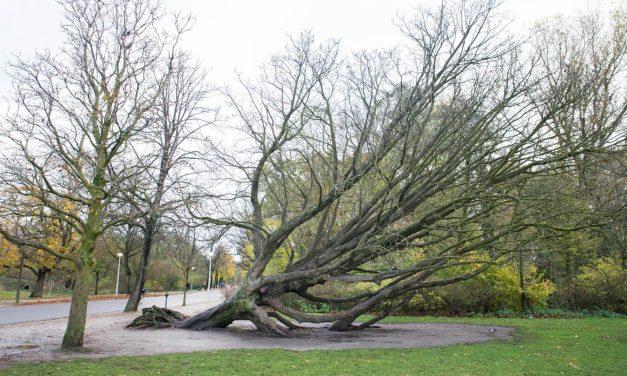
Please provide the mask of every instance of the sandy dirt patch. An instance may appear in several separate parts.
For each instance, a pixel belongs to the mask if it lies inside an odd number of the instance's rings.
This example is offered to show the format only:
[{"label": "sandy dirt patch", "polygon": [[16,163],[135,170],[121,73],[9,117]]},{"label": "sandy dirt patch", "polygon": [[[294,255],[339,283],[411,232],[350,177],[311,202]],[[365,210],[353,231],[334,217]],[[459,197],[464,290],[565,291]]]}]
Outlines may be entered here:
[{"label": "sandy dirt patch", "polygon": [[[85,345],[90,351],[81,353],[63,352],[59,350],[67,319],[59,319],[4,325],[0,326],[0,369],[22,362],[41,362],[79,358],[98,358],[122,355],[147,355],[231,349],[263,349],[278,348],[297,351],[320,349],[391,348],[417,348],[434,347],[465,343],[474,343],[507,338],[515,331],[509,327],[427,323],[405,324],[382,324],[378,327],[352,332],[331,332],[317,327],[295,337],[279,338],[257,333],[249,322],[236,322],[228,328],[200,332],[177,329],[145,330],[128,329],[124,327],[138,314],[134,313],[110,313],[89,316],[87,322]],[[189,314],[209,308],[206,303],[176,309]]]}]

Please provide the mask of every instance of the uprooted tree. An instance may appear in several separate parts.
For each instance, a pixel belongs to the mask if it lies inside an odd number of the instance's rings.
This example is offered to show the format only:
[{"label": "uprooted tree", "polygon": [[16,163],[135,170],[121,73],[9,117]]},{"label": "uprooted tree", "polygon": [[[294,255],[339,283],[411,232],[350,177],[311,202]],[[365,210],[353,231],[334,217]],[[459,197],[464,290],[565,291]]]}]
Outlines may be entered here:
[{"label": "uprooted tree", "polygon": [[[215,158],[221,157],[233,185],[239,188],[232,194],[209,193],[204,213],[194,209],[193,216],[212,226],[224,226],[240,231],[252,247],[248,270],[236,292],[218,306],[176,323],[176,327],[199,330],[226,326],[238,319],[250,320],[262,331],[285,336],[294,326],[293,322],[330,323],[329,329],[339,331],[370,326],[422,289],[469,279],[531,244],[529,232],[543,225],[542,200],[529,193],[529,181],[570,169],[577,155],[610,149],[625,136],[615,131],[604,136],[604,145],[588,143],[585,138],[566,140],[555,132],[554,120],[577,109],[589,93],[588,88],[599,83],[596,73],[575,64],[554,77],[548,91],[544,76],[535,74],[536,59],[504,32],[506,25],[496,22],[494,1],[443,5],[399,22],[408,43],[392,52],[362,52],[342,59],[335,42],[318,45],[307,32],[291,41],[285,52],[272,58],[255,84],[241,78],[242,94],[233,91],[226,94],[248,140],[236,154],[218,150]],[[317,287],[340,282],[345,284],[366,283],[376,287],[359,295],[330,298],[315,293]],[[324,314],[310,314],[285,303],[290,294],[315,302],[339,303],[344,309]],[[371,320],[354,326],[355,319],[385,302],[394,302]],[[279,257],[285,257],[281,269],[268,268]],[[405,259],[401,266],[389,261],[393,258]]]}]

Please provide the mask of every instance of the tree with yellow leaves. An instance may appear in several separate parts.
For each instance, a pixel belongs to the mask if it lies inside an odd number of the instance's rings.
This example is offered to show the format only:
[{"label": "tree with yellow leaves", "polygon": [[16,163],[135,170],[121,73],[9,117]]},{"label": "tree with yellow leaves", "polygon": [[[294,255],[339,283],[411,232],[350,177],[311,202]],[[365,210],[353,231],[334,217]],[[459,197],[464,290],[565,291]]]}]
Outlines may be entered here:
[{"label": "tree with yellow leaves", "polygon": [[[6,191],[6,196],[13,197],[15,211],[12,226],[3,226],[13,228],[12,232],[30,240],[34,243],[30,246],[17,246],[2,236],[2,249],[7,251],[0,254],[0,266],[17,268],[22,266],[34,273],[36,280],[35,285],[31,291],[30,298],[39,298],[43,296],[46,278],[55,269],[59,266],[62,259],[46,250],[49,249],[60,255],[72,254],[78,245],[79,238],[73,228],[63,221],[57,218],[48,218],[43,215],[45,208],[33,197],[24,196],[21,200],[16,197],[16,190]],[[59,205],[69,212],[76,212],[76,206],[66,200],[61,199]],[[18,215],[21,210],[24,216]],[[44,247],[37,247],[38,243]],[[38,212],[42,216],[36,216]]]},{"label": "tree with yellow leaves", "polygon": [[9,241],[0,234],[0,268],[4,268],[11,267],[19,262],[19,252],[18,247]]}]

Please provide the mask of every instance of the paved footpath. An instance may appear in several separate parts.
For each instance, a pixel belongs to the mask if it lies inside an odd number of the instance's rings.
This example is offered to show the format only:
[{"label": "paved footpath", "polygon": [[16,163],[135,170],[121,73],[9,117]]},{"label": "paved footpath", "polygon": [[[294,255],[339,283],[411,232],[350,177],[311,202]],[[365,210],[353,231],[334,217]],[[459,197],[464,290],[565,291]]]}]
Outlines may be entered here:
[{"label": "paved footpath", "polygon": [[[46,303],[31,305],[7,306],[0,306],[0,325],[68,317],[71,303],[67,302],[65,303]],[[119,312],[123,311],[127,301],[126,299],[114,299],[108,300],[89,301],[88,305],[88,314],[94,314],[114,312]],[[187,304],[195,304],[204,303],[215,300],[221,295],[217,290],[205,291],[187,293]],[[147,297],[141,300],[140,308],[155,305],[163,307],[165,300],[165,296],[159,296],[155,297]],[[168,296],[168,307],[176,307],[182,304],[183,294],[177,294]]]}]

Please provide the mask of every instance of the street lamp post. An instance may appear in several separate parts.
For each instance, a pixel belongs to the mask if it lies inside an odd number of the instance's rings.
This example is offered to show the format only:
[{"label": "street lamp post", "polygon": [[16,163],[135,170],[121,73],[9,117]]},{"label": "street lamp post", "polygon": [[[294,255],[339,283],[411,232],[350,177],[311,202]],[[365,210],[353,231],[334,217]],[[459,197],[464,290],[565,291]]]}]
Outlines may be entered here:
[{"label": "street lamp post", "polygon": [[190,290],[193,291],[193,287],[194,277],[193,270],[194,272],[195,268],[193,265],[191,268],[192,272]]},{"label": "street lamp post", "polygon": [[120,270],[121,258],[123,255],[123,253],[117,253],[118,261],[117,273],[116,284],[115,294],[117,295],[119,292],[119,286]]}]

